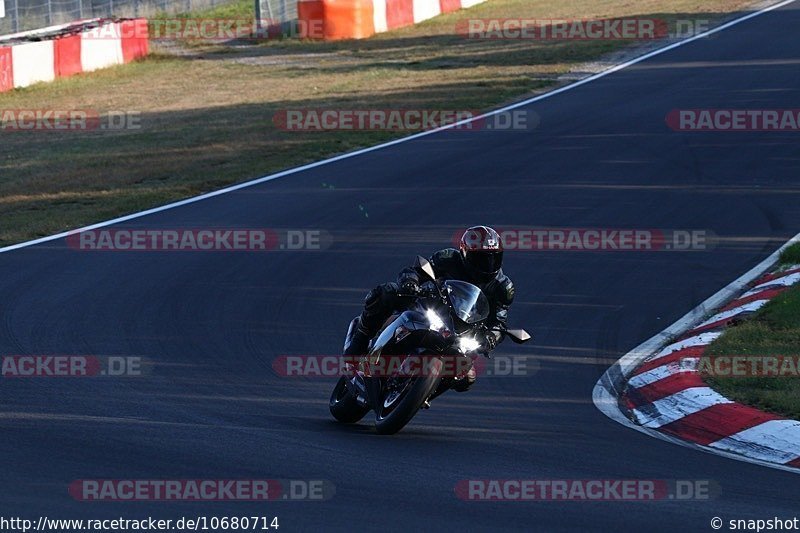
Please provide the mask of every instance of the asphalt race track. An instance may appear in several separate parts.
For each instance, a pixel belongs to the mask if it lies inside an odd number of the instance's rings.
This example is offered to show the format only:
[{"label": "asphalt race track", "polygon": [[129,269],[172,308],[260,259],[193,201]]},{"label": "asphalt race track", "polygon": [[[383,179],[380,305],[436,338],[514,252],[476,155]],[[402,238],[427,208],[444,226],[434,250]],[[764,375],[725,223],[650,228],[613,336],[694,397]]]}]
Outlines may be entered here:
[{"label": "asphalt race track", "polygon": [[[163,252],[87,252],[69,248],[63,239],[0,254],[1,354],[139,355],[154,364],[148,376],[123,379],[3,379],[0,388],[3,463],[0,486],[3,516],[80,518],[278,515],[282,530],[498,530],[710,531],[709,519],[793,517],[798,510],[797,476],[675,446],[625,428],[606,418],[592,405],[591,391],[600,374],[617,358],[669,324],[768,255],[800,229],[800,145],[795,133],[678,133],[665,126],[667,112],[683,108],[800,108],[800,3],[790,5],[530,106],[541,122],[533,131],[446,131],[131,221],[119,227],[156,229],[191,227],[308,228],[330,232],[333,246],[319,251],[255,253]],[[654,228],[707,230],[720,237],[714,250],[686,252],[508,252],[505,269],[518,288],[510,322],[530,329],[535,341],[524,346],[502,345],[498,353],[530,355],[538,370],[528,377],[481,379],[468,394],[447,393],[395,437],[376,436],[369,421],[350,428],[333,423],[326,406],[333,379],[278,377],[271,362],[282,354],[338,354],[347,323],[359,310],[364,293],[414,259],[449,244],[456,229],[477,223],[508,227]],[[66,491],[73,479],[326,479],[337,487],[333,499],[307,502],[77,502]],[[717,482],[722,495],[710,501],[606,502],[468,502],[454,496],[457,481],[478,478],[597,479],[702,479]]]}]

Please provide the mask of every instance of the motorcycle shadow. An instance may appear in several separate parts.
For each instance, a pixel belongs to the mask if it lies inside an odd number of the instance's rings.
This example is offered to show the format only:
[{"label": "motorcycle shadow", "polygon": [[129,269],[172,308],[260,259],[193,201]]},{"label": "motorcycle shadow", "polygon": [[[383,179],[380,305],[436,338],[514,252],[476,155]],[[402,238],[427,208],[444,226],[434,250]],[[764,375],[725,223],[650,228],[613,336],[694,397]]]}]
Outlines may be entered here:
[{"label": "motorcycle shadow", "polygon": [[363,438],[369,436],[387,440],[412,438],[416,440],[422,439],[433,442],[451,442],[458,439],[452,432],[435,428],[427,425],[423,427],[416,427],[412,424],[406,427],[401,431],[393,435],[382,435],[377,433],[371,420],[367,419],[363,422],[352,424],[342,424],[335,421],[323,419],[317,419],[314,425],[323,431],[343,435],[357,435]]}]

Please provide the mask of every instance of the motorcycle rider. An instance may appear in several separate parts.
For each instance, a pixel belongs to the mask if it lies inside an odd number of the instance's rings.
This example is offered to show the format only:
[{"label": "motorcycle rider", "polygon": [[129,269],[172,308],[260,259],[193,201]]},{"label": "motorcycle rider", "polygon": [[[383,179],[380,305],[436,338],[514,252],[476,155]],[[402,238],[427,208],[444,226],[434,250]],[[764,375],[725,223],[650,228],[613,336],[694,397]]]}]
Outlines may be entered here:
[{"label": "motorcycle rider", "polygon": [[[490,304],[489,328],[506,325],[508,310],[514,299],[514,285],[502,270],[503,248],[499,233],[487,226],[473,226],[466,230],[460,240],[459,249],[447,248],[435,253],[429,258],[438,279],[466,281],[482,289]],[[414,267],[409,267],[402,270],[396,283],[385,283],[374,288],[366,296],[363,311],[357,321],[357,326],[344,349],[344,355],[362,355],[367,353],[369,341],[375,336],[390,315],[403,306],[402,295],[414,295],[419,292],[421,272]],[[452,389],[462,392],[470,388],[476,380],[476,372],[472,367],[465,377],[458,379]],[[483,347],[490,351],[503,340],[504,334],[491,330],[482,341]]]}]

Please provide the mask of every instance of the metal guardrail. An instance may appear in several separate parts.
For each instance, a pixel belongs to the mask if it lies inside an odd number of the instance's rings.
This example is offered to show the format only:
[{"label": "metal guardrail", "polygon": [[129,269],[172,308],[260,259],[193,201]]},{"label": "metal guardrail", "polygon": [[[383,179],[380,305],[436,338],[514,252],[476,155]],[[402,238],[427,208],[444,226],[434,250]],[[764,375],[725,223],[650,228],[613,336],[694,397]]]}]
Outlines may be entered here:
[{"label": "metal guardrail", "polygon": [[265,27],[278,28],[285,34],[291,34],[294,29],[294,24],[298,18],[297,0],[255,0],[256,12],[256,18],[259,28],[264,29]]},{"label": "metal guardrail", "polygon": [[[230,0],[0,0],[4,6],[5,16],[0,19],[0,35],[4,35],[43,28],[84,19],[122,17],[150,17],[158,13],[176,13],[208,8],[223,4],[230,3]],[[279,4],[280,0],[262,0],[260,1]]]}]

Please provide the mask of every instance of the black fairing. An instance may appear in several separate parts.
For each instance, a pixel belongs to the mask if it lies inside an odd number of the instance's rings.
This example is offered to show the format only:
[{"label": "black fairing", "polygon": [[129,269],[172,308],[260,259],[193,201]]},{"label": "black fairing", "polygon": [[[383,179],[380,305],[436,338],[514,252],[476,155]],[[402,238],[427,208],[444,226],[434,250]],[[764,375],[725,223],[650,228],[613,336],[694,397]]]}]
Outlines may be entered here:
[{"label": "black fairing", "polygon": [[[437,331],[429,329],[430,323],[424,314],[418,310],[407,310],[399,315],[395,320],[385,327],[375,340],[371,348],[369,358],[372,363],[376,363],[382,355],[415,355],[441,353],[449,347],[451,342]],[[366,377],[365,379],[369,403],[373,406],[377,405],[383,400],[382,379]],[[394,332],[401,327],[408,329],[408,334],[398,341]],[[442,317],[446,320],[445,324],[452,332],[452,324],[448,324],[447,314]]]}]

